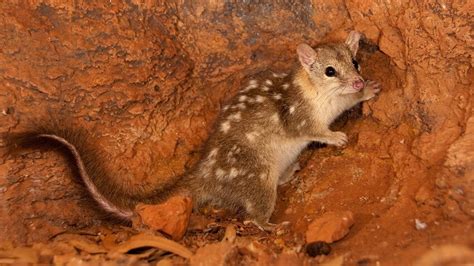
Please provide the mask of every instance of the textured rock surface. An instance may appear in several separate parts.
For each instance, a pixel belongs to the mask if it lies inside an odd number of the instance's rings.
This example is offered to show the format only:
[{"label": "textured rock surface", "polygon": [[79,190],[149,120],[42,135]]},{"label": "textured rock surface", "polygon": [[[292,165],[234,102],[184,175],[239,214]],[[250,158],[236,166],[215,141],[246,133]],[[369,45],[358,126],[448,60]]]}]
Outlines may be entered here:
[{"label": "textured rock surface", "polygon": [[471,264],[474,260],[474,250],[462,245],[445,245],[443,246],[436,246],[431,250],[425,253],[416,261],[414,265],[420,266],[443,265],[460,265]]},{"label": "textured rock surface", "polygon": [[327,243],[331,243],[341,239],[349,233],[350,227],[354,224],[354,220],[353,215],[349,210],[344,212],[328,212],[314,220],[309,224],[306,233],[306,242],[310,243],[318,241],[322,241]]},{"label": "textured rock surface", "polygon": [[[238,89],[242,78],[270,66],[276,69],[287,68],[294,62],[294,49],[302,40],[314,44],[322,40],[342,39],[349,29],[357,29],[368,36],[360,58],[364,76],[382,82],[383,91],[377,99],[364,105],[358,119],[336,125],[349,134],[350,143],[345,150],[337,150],[330,147],[309,151],[304,157],[308,159],[293,185],[282,190],[273,221],[291,220],[297,233],[304,233],[308,221],[327,211],[352,210],[357,221],[350,236],[332,246],[335,256],[351,250],[352,255],[344,260],[352,262],[376,257],[385,262],[412,261],[434,243],[463,243],[473,235],[474,177],[472,156],[473,136],[473,65],[474,42],[472,38],[473,1],[411,1],[386,3],[382,1],[331,1],[247,2],[139,1],[60,1],[30,0],[18,4],[8,1],[0,2],[0,132],[20,131],[31,121],[43,120],[50,115],[69,117],[63,122],[87,129],[99,149],[106,151],[106,166],[119,180],[132,186],[167,182],[183,173],[196,159],[221,105]],[[53,153],[33,151],[14,158],[0,154],[0,240],[23,244],[46,240],[60,232],[88,227],[104,221],[88,204],[62,158]],[[417,231],[413,225],[417,217],[428,224],[427,230]]]}]

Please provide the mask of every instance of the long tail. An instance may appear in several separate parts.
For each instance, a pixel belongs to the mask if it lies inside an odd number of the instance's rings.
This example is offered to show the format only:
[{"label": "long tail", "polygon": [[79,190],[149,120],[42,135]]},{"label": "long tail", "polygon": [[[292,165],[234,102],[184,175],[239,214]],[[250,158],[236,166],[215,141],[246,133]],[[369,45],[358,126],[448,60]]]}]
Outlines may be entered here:
[{"label": "long tail", "polygon": [[[131,221],[134,212],[129,209],[121,207],[109,200],[98,188],[94,182],[102,182],[102,188],[111,180],[106,176],[106,172],[101,166],[96,157],[97,151],[86,146],[84,133],[81,131],[62,130],[39,127],[27,132],[9,134],[4,136],[9,152],[14,153],[19,150],[25,148],[53,148],[61,151],[70,159],[81,180],[94,200],[98,203],[101,208],[115,217],[125,221]],[[116,189],[108,192],[109,197],[115,195],[119,197],[121,193]],[[92,179],[89,173],[96,175]],[[80,154],[87,155],[83,158]]]}]

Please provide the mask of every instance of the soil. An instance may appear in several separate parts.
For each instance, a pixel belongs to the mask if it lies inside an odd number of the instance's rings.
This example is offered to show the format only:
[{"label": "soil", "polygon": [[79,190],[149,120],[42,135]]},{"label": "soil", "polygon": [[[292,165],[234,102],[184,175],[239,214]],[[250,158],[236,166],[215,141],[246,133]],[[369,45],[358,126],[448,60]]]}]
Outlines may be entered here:
[{"label": "soil", "polygon": [[[176,250],[156,232],[143,233],[105,217],[89,200],[62,157],[58,153],[28,150],[14,156],[7,154],[0,141],[0,263],[28,262],[65,264],[96,263],[116,264],[171,263],[193,263],[209,256],[204,246],[211,244],[220,250],[216,263],[233,264],[305,264],[330,262],[335,265],[374,264],[394,265],[474,262],[474,164],[473,65],[474,43],[472,39],[474,6],[473,1],[412,1],[397,3],[351,0],[267,2],[171,1],[55,1],[31,0],[17,2],[1,1],[0,7],[0,134],[23,131],[29,124],[58,120],[65,125],[84,129],[90,133],[90,142],[107,157],[103,165],[121,181],[133,185],[162,183],[177,178],[195,163],[220,109],[236,92],[247,77],[269,68],[277,71],[290,69],[295,60],[295,48],[301,41],[312,45],[325,41],[342,40],[352,28],[365,34],[359,58],[363,77],[381,82],[383,90],[378,97],[344,114],[332,127],[348,133],[349,143],[344,149],[314,144],[300,155],[301,169],[290,183],[281,187],[273,222],[289,221],[290,225],[274,233],[266,233],[232,218],[194,217],[194,225],[180,242],[183,246]],[[304,237],[308,223],[329,211],[354,213],[354,224],[344,238],[331,244],[331,254],[312,258],[305,254]],[[202,256],[185,259],[187,249]],[[150,249],[151,242],[159,246]]]}]

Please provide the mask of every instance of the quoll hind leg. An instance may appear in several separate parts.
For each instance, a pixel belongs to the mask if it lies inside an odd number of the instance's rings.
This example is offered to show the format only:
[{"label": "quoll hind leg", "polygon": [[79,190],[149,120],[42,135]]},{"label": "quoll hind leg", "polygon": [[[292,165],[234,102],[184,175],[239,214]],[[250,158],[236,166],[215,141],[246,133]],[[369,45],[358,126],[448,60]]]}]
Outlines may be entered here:
[{"label": "quoll hind leg", "polygon": [[274,210],[276,202],[277,191],[276,187],[271,189],[265,189],[259,196],[257,192],[245,201],[245,208],[247,216],[247,220],[254,224],[263,231],[272,231],[275,229],[276,225],[269,222],[271,216]]},{"label": "quoll hind leg", "polygon": [[294,173],[300,170],[301,168],[299,162],[294,162],[296,163],[291,164],[280,177],[278,181],[278,185],[282,185],[287,183],[293,179],[294,175]]}]

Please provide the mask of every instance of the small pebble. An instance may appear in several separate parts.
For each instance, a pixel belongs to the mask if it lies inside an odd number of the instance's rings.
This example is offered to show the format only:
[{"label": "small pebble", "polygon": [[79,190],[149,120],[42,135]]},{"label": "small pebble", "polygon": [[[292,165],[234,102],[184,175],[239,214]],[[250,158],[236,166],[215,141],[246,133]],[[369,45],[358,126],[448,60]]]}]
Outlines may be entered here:
[{"label": "small pebble", "polygon": [[277,230],[276,233],[277,236],[280,236],[286,233],[285,230]]},{"label": "small pebble", "polygon": [[415,219],[415,226],[417,230],[423,230],[427,228],[427,224],[418,219]]},{"label": "small pebble", "polygon": [[309,256],[313,257],[321,255],[327,255],[331,252],[331,248],[329,244],[325,242],[321,241],[317,241],[315,242],[309,243],[306,247],[306,252]]},{"label": "small pebble", "polygon": [[234,243],[236,238],[236,230],[234,226],[232,225],[228,225],[226,228],[225,235],[224,233],[223,241],[226,241],[230,243]]}]

